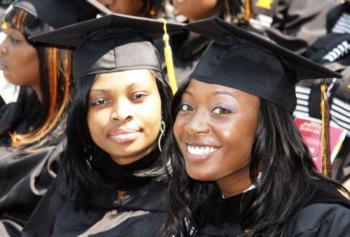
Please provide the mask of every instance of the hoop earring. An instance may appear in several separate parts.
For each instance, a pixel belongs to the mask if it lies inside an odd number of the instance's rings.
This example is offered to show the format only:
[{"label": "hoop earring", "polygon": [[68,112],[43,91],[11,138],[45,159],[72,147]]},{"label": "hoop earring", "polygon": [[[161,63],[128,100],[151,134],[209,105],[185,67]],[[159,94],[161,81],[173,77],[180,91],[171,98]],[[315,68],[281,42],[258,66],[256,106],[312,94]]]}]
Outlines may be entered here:
[{"label": "hoop earring", "polygon": [[166,126],[165,122],[162,120],[160,130],[160,134],[158,138],[158,147],[160,152],[162,152],[161,141],[165,134]]}]

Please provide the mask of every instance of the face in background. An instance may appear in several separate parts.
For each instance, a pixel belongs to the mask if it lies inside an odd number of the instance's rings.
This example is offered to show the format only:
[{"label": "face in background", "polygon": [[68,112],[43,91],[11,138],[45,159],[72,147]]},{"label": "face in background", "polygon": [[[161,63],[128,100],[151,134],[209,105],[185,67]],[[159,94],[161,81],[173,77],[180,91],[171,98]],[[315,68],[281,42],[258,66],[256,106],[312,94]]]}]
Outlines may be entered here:
[{"label": "face in background", "polygon": [[195,0],[174,0],[172,1],[174,6],[175,12],[184,16],[190,21],[198,20],[201,19],[213,16],[218,12],[219,0],[199,0],[201,1]]},{"label": "face in background", "polygon": [[156,78],[149,70],[130,70],[108,73],[99,75],[92,87],[89,96],[88,114],[87,121],[89,129],[92,139],[96,145],[109,154],[114,161],[120,165],[126,165],[138,160],[150,153],[156,145],[161,123],[161,101],[159,92],[156,83]]},{"label": "face in background", "polygon": [[13,84],[21,86],[28,86],[32,87],[35,91],[40,90],[40,86],[39,57],[37,51],[33,46],[28,43],[22,33],[19,31],[9,27],[6,31],[6,37],[0,46],[0,64],[4,74],[6,80]]},{"label": "face in background", "polygon": [[146,4],[146,0],[98,0],[98,1],[106,6],[112,11],[116,13],[119,13],[124,14],[137,16],[141,14]]},{"label": "face in background", "polygon": [[194,179],[202,181],[216,181],[221,189],[221,184],[230,183],[234,183],[237,181],[250,181],[249,174],[249,166],[251,158],[251,151],[255,136],[258,123],[260,101],[258,97],[233,88],[228,87],[215,84],[209,84],[192,79],[182,96],[181,101],[174,126],[174,134],[179,148],[185,160],[187,174]]}]

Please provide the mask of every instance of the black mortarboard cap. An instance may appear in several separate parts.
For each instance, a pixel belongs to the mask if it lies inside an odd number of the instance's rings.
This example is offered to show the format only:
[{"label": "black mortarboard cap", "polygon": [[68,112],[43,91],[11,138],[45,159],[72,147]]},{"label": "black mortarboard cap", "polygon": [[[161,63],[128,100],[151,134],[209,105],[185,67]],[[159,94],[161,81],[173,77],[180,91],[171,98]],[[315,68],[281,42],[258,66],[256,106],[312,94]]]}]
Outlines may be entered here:
[{"label": "black mortarboard cap", "polygon": [[40,19],[44,22],[54,28],[58,28],[78,22],[96,17],[98,10],[93,6],[85,0],[18,0],[13,3],[13,7],[22,9],[26,11],[32,15]]},{"label": "black mortarboard cap", "polygon": [[219,84],[241,90],[258,96],[282,107],[288,111],[293,112],[296,104],[295,85],[298,81],[306,79],[327,78],[341,78],[340,74],[336,73],[267,40],[258,35],[250,32],[217,18],[212,18],[187,24],[184,28],[215,40],[204,54],[190,77],[205,82]]},{"label": "black mortarboard cap", "polygon": [[[107,72],[124,70],[139,69],[152,69],[162,72],[157,49],[149,42],[153,39],[163,36],[163,22],[158,20],[147,18],[130,16],[118,14],[109,15],[68,26],[48,33],[38,35],[30,38],[33,42],[37,42],[67,47],[71,47],[76,48],[73,55],[73,73],[74,79],[80,79],[82,76]],[[183,31],[183,25],[176,23],[167,23],[168,32],[174,33]]]}]

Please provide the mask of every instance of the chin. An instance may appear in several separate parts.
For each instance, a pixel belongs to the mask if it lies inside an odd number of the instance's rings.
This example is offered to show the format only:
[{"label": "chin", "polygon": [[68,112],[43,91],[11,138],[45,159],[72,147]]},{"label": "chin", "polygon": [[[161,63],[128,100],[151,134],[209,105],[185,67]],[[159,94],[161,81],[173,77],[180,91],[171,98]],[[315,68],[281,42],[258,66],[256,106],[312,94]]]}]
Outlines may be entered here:
[{"label": "chin", "polygon": [[196,169],[186,168],[186,172],[188,176],[195,180],[206,182],[216,181],[216,180],[213,174],[209,173],[206,171],[201,171],[200,169]]}]

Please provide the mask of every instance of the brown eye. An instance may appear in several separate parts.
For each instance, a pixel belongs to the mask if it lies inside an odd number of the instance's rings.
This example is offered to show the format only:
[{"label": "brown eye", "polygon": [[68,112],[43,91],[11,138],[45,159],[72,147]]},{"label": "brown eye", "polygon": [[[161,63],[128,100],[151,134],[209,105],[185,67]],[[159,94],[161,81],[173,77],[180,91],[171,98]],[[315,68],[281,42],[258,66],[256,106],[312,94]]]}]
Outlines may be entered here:
[{"label": "brown eye", "polygon": [[230,114],[231,112],[231,111],[225,108],[221,107],[216,107],[211,111],[215,114]]},{"label": "brown eye", "polygon": [[104,105],[109,103],[109,101],[105,98],[98,98],[94,100],[91,102],[91,105],[95,106],[100,105]]},{"label": "brown eye", "polygon": [[10,36],[9,35],[9,39],[11,43],[11,44],[16,45],[20,43],[21,41],[18,39],[14,37]]},{"label": "brown eye", "polygon": [[136,92],[138,93],[134,93],[132,97],[133,102],[134,101],[138,101],[142,100],[146,97],[147,97],[148,94],[144,92]]},{"label": "brown eye", "polygon": [[191,105],[183,103],[182,105],[181,103],[178,109],[178,111],[185,111],[183,112],[189,111],[193,111],[193,107],[192,109]]}]

